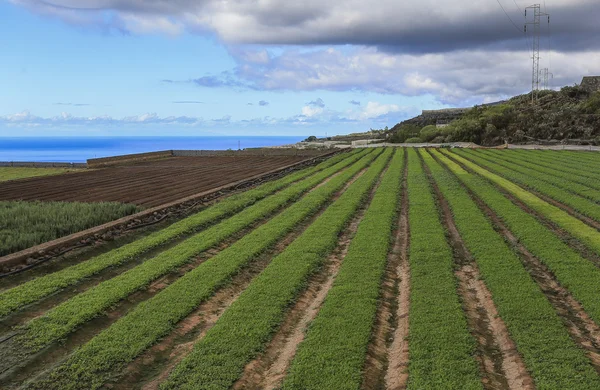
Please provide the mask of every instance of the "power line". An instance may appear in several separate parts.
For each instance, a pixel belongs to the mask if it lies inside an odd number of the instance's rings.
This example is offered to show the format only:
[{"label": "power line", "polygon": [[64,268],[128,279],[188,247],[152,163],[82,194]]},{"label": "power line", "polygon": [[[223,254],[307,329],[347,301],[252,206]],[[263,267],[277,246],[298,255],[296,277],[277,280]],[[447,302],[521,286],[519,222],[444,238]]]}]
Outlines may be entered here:
[{"label": "power line", "polygon": [[516,1],[517,0],[513,0],[514,4],[515,4],[519,11],[520,12],[522,13],[523,12],[522,10],[518,5]]},{"label": "power line", "polygon": [[500,6],[507,17],[515,28],[521,33],[523,32],[521,28],[519,28],[515,22],[512,19],[509,14],[508,14],[503,6],[499,0],[496,0],[497,2]]}]

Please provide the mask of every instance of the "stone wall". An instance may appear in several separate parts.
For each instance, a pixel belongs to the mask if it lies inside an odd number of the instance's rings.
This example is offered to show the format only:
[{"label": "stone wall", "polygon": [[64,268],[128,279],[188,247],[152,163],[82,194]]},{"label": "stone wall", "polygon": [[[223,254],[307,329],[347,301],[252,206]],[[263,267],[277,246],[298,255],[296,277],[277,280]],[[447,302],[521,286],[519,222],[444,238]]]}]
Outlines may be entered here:
[{"label": "stone wall", "polygon": [[589,92],[593,92],[600,91],[600,76],[589,76],[583,77],[580,87]]}]

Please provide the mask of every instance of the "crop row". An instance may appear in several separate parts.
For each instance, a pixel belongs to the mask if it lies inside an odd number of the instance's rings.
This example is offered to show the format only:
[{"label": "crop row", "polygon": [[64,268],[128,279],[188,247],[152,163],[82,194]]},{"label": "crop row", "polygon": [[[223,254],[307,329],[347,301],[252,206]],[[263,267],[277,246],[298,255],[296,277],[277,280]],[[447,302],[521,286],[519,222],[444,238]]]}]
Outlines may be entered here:
[{"label": "crop row", "polygon": [[587,168],[586,162],[566,162],[559,154],[554,157],[543,154],[538,154],[535,150],[531,153],[523,153],[520,151],[511,151],[506,154],[500,153],[494,153],[497,157],[501,156],[507,159],[515,159],[528,162],[532,167],[541,168],[545,170],[549,170],[553,173],[588,186],[594,185],[594,188],[600,188],[593,179],[600,180],[600,175],[596,172],[600,166]]},{"label": "crop row", "polygon": [[507,155],[495,153],[488,151],[478,152],[478,155],[503,166],[554,185],[562,189],[592,200],[596,202],[600,202],[600,185],[594,181],[587,178],[564,172],[552,168],[539,165],[526,156],[514,155]]},{"label": "crop row", "polygon": [[[491,223],[456,179],[432,158],[428,153],[424,151],[423,156],[440,190],[449,204],[458,230],[467,248],[479,267],[483,280],[491,292],[494,302],[530,372],[538,389],[586,389],[600,387],[600,381],[583,350],[578,348],[570,337],[557,314],[538,286],[524,268],[517,255],[494,229]],[[460,178],[469,174],[453,163],[453,170]],[[436,153],[449,166],[448,160]],[[487,187],[488,192],[494,188]]]},{"label": "crop row", "polygon": [[131,294],[143,288],[151,282],[194,259],[198,255],[260,220],[265,218],[298,198],[304,193],[349,164],[354,159],[348,159],[294,184],[273,195],[266,197],[240,212],[193,236],[135,267],[111,279],[105,281],[59,305],[44,315],[29,322],[26,327],[26,332],[22,337],[27,347],[37,350],[67,335],[78,326],[99,315],[105,310]]},{"label": "crop row", "polygon": [[517,239],[535,256],[550,269],[560,284],[568,288],[575,298],[581,303],[585,310],[596,322],[600,324],[600,302],[598,298],[600,294],[600,269],[591,262],[583,257],[549,230],[532,215],[526,212],[513,203],[483,178],[468,173],[452,161],[436,153],[437,157],[474,193],[491,209],[498,215]]},{"label": "crop row", "polygon": [[260,352],[283,319],[286,310],[306,284],[309,276],[319,268],[338,242],[338,236],[357,211],[361,204],[387,164],[394,150],[388,149],[371,167],[367,172],[348,188],[340,198],[334,203],[283,252],[272,260],[268,267],[256,278],[235,302],[228,308],[217,322],[195,346],[192,352],[176,367],[167,381],[162,385],[160,389],[228,389],[238,378],[247,362]]},{"label": "crop row", "polygon": [[[525,174],[517,171],[523,169],[511,163],[507,163],[497,159],[492,156],[483,155],[476,152],[466,152],[460,151],[456,154],[466,157],[475,162],[479,165],[504,177],[512,182],[533,190],[538,192],[566,205],[571,207],[582,214],[600,222],[600,206],[592,201],[568,191],[558,186],[536,178],[537,175],[531,171]],[[560,181],[561,179],[555,177],[554,181]],[[562,187],[566,186],[568,184],[563,184]]]},{"label": "crop row", "polygon": [[457,294],[456,283],[453,272],[453,259],[452,250],[446,240],[445,231],[441,223],[433,196],[431,187],[415,150],[408,149],[408,184],[410,241],[409,258],[411,277],[411,286],[409,316],[409,389],[482,389],[478,368],[474,358],[475,342],[469,332],[463,310]]},{"label": "crop row", "polygon": [[354,176],[368,165],[380,152],[375,152],[366,155],[339,175],[334,177],[322,186],[309,193],[279,214],[210,259],[204,262],[150,299],[141,303],[111,326],[100,333],[70,356],[65,362],[51,372],[44,380],[31,384],[31,388],[48,389],[87,389],[100,387],[108,378],[174,328],[176,324],[212,295],[218,288],[224,285],[240,270],[294,229],[296,225],[318,211],[338,191]]},{"label": "crop row", "polygon": [[549,164],[556,167],[556,169],[574,173],[579,175],[597,177],[600,163],[600,156],[597,152],[591,153],[574,152],[574,155],[570,152],[542,151],[533,151],[532,156],[535,157],[535,161],[538,161],[547,165]]},{"label": "crop row", "polygon": [[[552,205],[520,187],[509,180],[487,170],[467,159],[462,157],[463,153],[458,152],[454,152],[450,154],[458,161],[466,166],[470,169],[486,178],[514,196],[521,201],[566,231],[600,255],[600,232],[564,211],[556,206]],[[499,172],[505,174],[511,172],[493,166]],[[480,162],[481,159],[469,156],[474,161]],[[507,177],[512,178],[508,174]]]},{"label": "crop row", "polygon": [[359,389],[362,381],[362,372],[372,329],[376,315],[379,294],[391,240],[391,236],[399,205],[401,180],[404,169],[404,152],[400,148],[394,156],[369,207],[359,225],[333,285],[316,318],[310,326],[305,339],[300,345],[284,383],[283,389]]},{"label": "crop row", "polygon": [[59,290],[74,284],[109,267],[119,265],[131,260],[180,236],[193,231],[241,210],[259,200],[297,181],[342,161],[348,164],[358,158],[361,154],[355,154],[348,157],[344,155],[336,156],[314,167],[303,170],[272,182],[266,183],[254,189],[231,196],[216,204],[196,214],[186,218],[150,235],[78,264],[33,280],[6,291],[0,292],[0,318],[26,305],[37,301]]}]

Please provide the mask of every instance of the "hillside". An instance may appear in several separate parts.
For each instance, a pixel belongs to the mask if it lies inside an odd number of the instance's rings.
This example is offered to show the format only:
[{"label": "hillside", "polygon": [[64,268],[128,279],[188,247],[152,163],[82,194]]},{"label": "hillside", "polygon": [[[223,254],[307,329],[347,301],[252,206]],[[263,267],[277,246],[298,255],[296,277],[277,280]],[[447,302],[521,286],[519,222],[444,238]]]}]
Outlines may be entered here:
[{"label": "hillside", "polygon": [[397,143],[406,142],[473,142],[481,145],[492,146],[506,143],[521,144],[528,143],[600,145],[600,91],[595,92],[581,85],[563,87],[560,91],[540,91],[539,103],[535,106],[531,104],[531,94],[517,96],[498,104],[476,106],[471,109],[455,109],[435,111],[424,111],[422,115],[400,123],[391,128],[388,134],[390,140]]}]

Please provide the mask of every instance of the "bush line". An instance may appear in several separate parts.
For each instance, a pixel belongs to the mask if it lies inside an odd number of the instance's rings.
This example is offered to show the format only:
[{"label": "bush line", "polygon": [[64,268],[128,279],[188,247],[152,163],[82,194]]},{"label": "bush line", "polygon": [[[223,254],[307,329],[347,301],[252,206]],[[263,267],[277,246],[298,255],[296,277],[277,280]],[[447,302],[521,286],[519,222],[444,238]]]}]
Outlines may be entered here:
[{"label": "bush line", "polygon": [[350,245],[334,283],[327,296],[317,316],[310,326],[305,339],[300,345],[284,382],[283,389],[359,389],[362,382],[362,373],[373,326],[377,312],[380,288],[384,273],[394,225],[400,205],[400,190],[404,167],[404,150],[398,149],[371,203],[358,227],[356,234]]},{"label": "bush line", "polygon": [[[471,161],[461,156],[461,152],[452,152],[442,151],[453,156],[453,158],[510,193],[530,207],[571,234],[597,253],[600,254],[600,232],[564,211],[559,208],[548,203],[505,178],[491,172],[485,169]],[[473,156],[473,161],[478,160]]]},{"label": "bush line", "polygon": [[453,269],[453,257],[452,250],[448,243],[433,196],[432,189],[414,149],[408,149],[408,174],[409,218],[410,235],[409,258],[411,273],[411,286],[409,315],[409,348],[410,352],[408,389],[482,389],[478,366],[474,358],[476,347],[475,342],[469,331],[466,319],[458,296]]},{"label": "bush line", "polygon": [[122,264],[150,250],[158,247],[176,238],[224,217],[231,215],[298,180],[327,168],[343,160],[349,163],[358,158],[361,154],[352,154],[351,156],[343,155],[336,156],[314,167],[297,172],[278,180],[264,184],[254,189],[228,197],[216,204],[196,214],[174,223],[167,227],[133,242],[78,264],[50,274],[37,278],[18,286],[0,293],[0,318],[26,305],[37,301],[53,293],[76,283],[109,267]]},{"label": "bush line", "polygon": [[42,316],[34,319],[25,326],[26,332],[20,337],[27,348],[35,351],[66,336],[78,326],[101,314],[105,310],[134,292],[144,288],[147,284],[194,259],[194,257],[261,219],[265,218],[296,199],[325,179],[351,163],[353,158],[341,162],[259,201],[235,215],[193,236],[137,266],[111,279],[105,281],[59,305]]},{"label": "bush line", "polygon": [[246,364],[262,350],[284,317],[286,309],[304,287],[310,275],[315,272],[338,243],[339,235],[358,210],[361,204],[387,164],[392,154],[392,149],[387,149],[369,170],[346,190],[342,196],[335,202],[283,252],[272,260],[268,267],[258,276],[228,309],[200,342],[196,344],[193,350],[174,370],[168,379],[159,387],[163,390],[168,389],[228,389],[238,379]]},{"label": "bush line", "polygon": [[[430,156],[426,151],[422,155],[443,195],[449,203],[457,228],[467,248],[479,267],[482,278],[491,292],[495,304],[528,368],[538,389],[579,389],[600,388],[600,379],[582,350],[575,344],[552,306],[538,286],[525,269],[517,255],[494,229],[491,223],[455,178]],[[441,156],[441,160],[448,164],[447,159]],[[459,171],[458,176],[467,174]]]},{"label": "bush line", "polygon": [[99,387],[137,356],[172,330],[176,324],[212,295],[215,290],[224,285],[242,268],[293,230],[296,225],[319,210],[339,190],[354,176],[368,165],[379,153],[367,154],[339,175],[333,178],[323,186],[308,194],[279,214],[212,258],[201,264],[150,299],[141,303],[111,326],[100,333],[70,356],[65,362],[51,372],[46,378],[28,385],[36,389],[95,389]]}]

